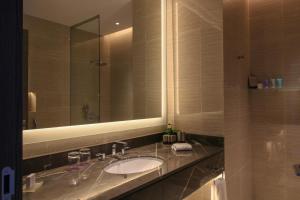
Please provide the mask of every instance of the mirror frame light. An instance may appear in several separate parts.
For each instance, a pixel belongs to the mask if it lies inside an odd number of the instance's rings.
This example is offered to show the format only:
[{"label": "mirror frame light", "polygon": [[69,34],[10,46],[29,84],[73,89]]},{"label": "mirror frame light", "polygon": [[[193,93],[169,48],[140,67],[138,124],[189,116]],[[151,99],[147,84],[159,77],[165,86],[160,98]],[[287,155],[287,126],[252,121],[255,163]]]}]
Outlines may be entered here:
[{"label": "mirror frame light", "polygon": [[166,0],[161,0],[161,57],[161,74],[162,86],[161,84],[162,100],[161,106],[162,112],[162,116],[158,118],[154,118],[133,120],[113,122],[84,125],[68,126],[51,128],[28,130],[23,130],[23,145],[45,142],[52,141],[75,138],[79,137],[97,135],[116,132],[133,130],[138,129],[154,127],[163,126],[167,124],[167,62],[166,31],[167,27],[166,20],[166,15],[167,11]]}]

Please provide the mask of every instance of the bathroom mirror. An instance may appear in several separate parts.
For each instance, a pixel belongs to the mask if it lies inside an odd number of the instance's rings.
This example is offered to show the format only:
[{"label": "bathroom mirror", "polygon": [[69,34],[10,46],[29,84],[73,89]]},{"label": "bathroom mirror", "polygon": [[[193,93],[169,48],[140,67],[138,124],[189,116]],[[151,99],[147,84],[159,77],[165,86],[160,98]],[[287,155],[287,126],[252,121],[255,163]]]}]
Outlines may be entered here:
[{"label": "bathroom mirror", "polygon": [[161,2],[157,0],[52,0],[24,0],[23,33],[23,114],[23,129],[36,129],[110,122],[141,119],[157,118],[162,116],[162,49]]}]

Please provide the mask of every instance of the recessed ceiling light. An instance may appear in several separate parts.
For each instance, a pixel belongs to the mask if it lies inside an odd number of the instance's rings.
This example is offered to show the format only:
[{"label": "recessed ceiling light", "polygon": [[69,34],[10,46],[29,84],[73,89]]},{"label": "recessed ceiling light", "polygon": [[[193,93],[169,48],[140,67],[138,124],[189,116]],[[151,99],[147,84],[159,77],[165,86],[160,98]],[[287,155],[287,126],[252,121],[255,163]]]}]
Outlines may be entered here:
[{"label": "recessed ceiling light", "polygon": [[116,22],[115,25],[117,25],[117,26],[121,24],[118,22]]}]

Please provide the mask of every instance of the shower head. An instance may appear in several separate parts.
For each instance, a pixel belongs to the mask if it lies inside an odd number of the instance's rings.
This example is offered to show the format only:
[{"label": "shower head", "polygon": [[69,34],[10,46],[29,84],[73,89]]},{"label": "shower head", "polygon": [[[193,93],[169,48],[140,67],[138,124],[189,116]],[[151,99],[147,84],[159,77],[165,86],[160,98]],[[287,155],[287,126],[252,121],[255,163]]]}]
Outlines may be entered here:
[{"label": "shower head", "polygon": [[107,63],[103,62],[102,62],[99,60],[92,60],[91,59],[90,64],[94,64],[101,67],[102,66],[107,66]]}]

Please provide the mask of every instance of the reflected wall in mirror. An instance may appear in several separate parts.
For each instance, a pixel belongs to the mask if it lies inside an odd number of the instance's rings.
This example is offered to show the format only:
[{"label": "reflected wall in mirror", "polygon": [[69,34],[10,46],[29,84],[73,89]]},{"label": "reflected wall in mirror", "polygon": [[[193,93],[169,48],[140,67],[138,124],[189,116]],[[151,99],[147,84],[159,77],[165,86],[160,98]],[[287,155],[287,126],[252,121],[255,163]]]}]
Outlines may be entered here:
[{"label": "reflected wall in mirror", "polygon": [[24,102],[23,129],[34,129],[117,121],[162,117],[162,86],[161,17],[161,2],[157,0],[88,0],[84,1],[74,0],[24,0],[23,33],[23,76],[24,86],[23,90]]}]

